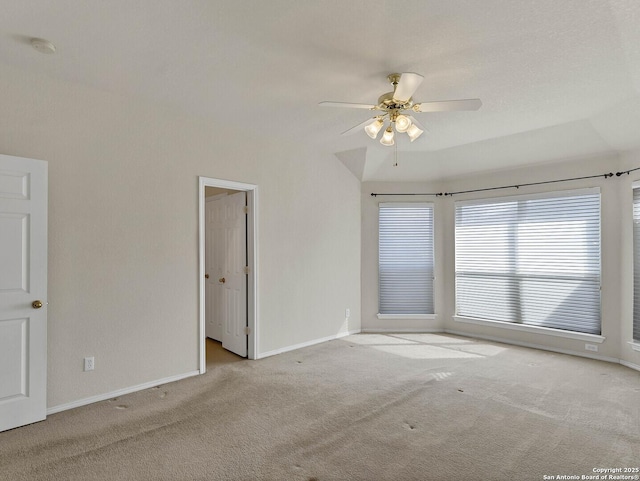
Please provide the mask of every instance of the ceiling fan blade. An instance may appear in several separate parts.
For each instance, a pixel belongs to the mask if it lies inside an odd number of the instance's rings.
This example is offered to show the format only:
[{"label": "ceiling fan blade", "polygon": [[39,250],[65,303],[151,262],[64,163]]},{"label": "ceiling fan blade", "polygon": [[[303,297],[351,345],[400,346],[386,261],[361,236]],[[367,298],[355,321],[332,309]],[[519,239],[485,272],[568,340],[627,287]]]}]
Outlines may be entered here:
[{"label": "ceiling fan blade", "polygon": [[367,119],[366,120],[355,126],[341,133],[340,135],[349,135],[354,133],[360,130],[363,130],[364,126],[376,119],[376,117],[371,118]]},{"label": "ceiling fan blade", "polygon": [[402,73],[394,91],[393,98],[395,101],[405,102],[409,100],[423,81],[424,77],[415,73]]},{"label": "ceiling fan blade", "polygon": [[377,106],[373,105],[356,103],[341,102],[323,101],[318,104],[324,107],[337,107],[350,108],[367,109],[372,110]]},{"label": "ceiling fan blade", "polygon": [[435,101],[431,102],[425,102],[414,105],[413,110],[417,112],[437,112],[460,111],[474,111],[479,109],[482,105],[481,99],[463,99],[461,100]]}]

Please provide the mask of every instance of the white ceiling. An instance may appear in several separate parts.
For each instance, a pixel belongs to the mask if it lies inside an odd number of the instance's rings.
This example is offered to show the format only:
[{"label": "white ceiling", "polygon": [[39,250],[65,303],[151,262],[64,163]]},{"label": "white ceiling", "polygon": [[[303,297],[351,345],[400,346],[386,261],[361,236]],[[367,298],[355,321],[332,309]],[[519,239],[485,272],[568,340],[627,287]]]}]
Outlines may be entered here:
[{"label": "white ceiling", "polygon": [[[296,138],[323,152],[337,154],[362,180],[427,180],[513,166],[640,149],[640,1],[636,0],[235,0],[222,1],[206,0],[0,0],[0,62],[40,75],[45,75],[132,97],[138,97],[197,115],[228,121],[286,141]],[[375,104],[379,95],[391,89],[385,77],[392,72],[418,72],[426,78],[414,96],[417,101],[481,97],[484,106],[477,112],[427,113],[415,115],[430,130],[411,145],[405,135],[398,142],[399,167],[393,167],[394,148],[384,147],[361,132],[345,137],[339,134],[371,116],[369,111],[318,107],[321,100]],[[43,37],[56,44],[57,54],[45,56],[30,48],[28,38]]]}]

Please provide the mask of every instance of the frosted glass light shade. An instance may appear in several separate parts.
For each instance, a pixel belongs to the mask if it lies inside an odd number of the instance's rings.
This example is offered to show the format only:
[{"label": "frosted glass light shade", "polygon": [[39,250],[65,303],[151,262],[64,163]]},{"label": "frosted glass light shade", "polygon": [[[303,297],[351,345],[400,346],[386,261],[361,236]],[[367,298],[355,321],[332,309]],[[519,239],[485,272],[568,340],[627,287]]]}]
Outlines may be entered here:
[{"label": "frosted glass light shade", "polygon": [[394,140],[394,132],[390,125],[385,131],[380,141],[381,144],[386,146],[390,146],[394,145],[395,141]]},{"label": "frosted glass light shade", "polygon": [[367,125],[364,129],[368,136],[374,139],[376,138],[383,125],[383,121],[380,119],[376,119],[378,120],[375,120],[371,123]]},{"label": "frosted glass light shade", "polygon": [[420,136],[424,131],[422,130],[414,124],[412,124],[407,130],[407,132],[406,132],[409,137],[411,142],[412,142]]},{"label": "frosted glass light shade", "polygon": [[412,124],[411,119],[408,117],[404,115],[398,115],[395,121],[395,126],[397,131],[400,132],[406,132],[408,128],[409,129]]}]

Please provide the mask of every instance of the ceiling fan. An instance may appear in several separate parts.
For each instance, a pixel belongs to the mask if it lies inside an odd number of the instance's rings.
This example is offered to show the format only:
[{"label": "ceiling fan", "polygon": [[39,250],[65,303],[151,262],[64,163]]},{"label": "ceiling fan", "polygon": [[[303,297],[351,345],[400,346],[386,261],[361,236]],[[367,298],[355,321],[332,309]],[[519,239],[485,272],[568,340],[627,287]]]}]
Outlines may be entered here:
[{"label": "ceiling fan", "polygon": [[377,115],[342,133],[342,135],[354,132],[363,126],[365,131],[372,139],[376,139],[378,134],[388,121],[387,126],[380,141],[381,145],[390,146],[395,144],[393,124],[397,132],[406,132],[411,142],[418,138],[425,130],[417,120],[406,112],[410,110],[417,113],[424,112],[471,111],[478,110],[482,104],[481,99],[469,99],[436,101],[415,103],[412,96],[425,78],[417,73],[408,73],[392,73],[386,78],[393,86],[393,91],[385,93],[378,98],[378,103],[374,105],[355,103],[326,101],[320,102],[320,106],[366,109],[381,112]]}]

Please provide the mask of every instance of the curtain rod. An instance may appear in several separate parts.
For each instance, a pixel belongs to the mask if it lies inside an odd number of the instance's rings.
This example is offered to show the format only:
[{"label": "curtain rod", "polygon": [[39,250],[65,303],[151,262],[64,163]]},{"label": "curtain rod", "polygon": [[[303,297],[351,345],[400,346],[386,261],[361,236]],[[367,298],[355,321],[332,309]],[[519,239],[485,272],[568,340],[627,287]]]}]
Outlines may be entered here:
[{"label": "curtain rod", "polygon": [[434,196],[438,197],[443,196],[450,196],[462,194],[479,192],[514,188],[518,189],[522,187],[549,184],[564,182],[581,180],[604,177],[606,179],[616,176],[619,177],[625,174],[629,174],[634,171],[640,170],[640,167],[639,167],[625,171],[613,172],[597,175],[579,177],[529,183],[518,184],[503,186],[453,192],[431,193],[371,193],[371,197],[384,196]]}]

